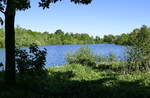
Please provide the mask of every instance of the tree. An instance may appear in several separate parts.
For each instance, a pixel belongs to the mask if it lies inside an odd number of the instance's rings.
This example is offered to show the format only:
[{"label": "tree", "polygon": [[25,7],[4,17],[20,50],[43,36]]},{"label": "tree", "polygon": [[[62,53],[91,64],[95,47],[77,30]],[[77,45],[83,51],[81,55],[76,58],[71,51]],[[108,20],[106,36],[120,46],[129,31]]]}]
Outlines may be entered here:
[{"label": "tree", "polygon": [[128,60],[127,58],[129,65],[128,63],[128,67],[129,71],[146,71],[150,69],[150,54],[149,56],[150,52],[150,31],[149,31],[147,26],[144,25],[139,29],[134,30],[131,34],[132,34],[131,37],[132,45],[134,46],[128,48],[130,49],[127,50],[128,56]]},{"label": "tree", "polygon": [[115,41],[114,42],[115,44],[126,45],[130,45],[129,40],[129,34],[126,34],[124,33],[118,36],[115,36]]},{"label": "tree", "polygon": [[55,34],[64,35],[64,32],[60,29],[59,29],[55,31]]},{"label": "tree", "polygon": [[105,42],[110,43],[114,43],[112,42],[116,39],[115,38],[113,35],[109,34],[109,35],[106,36],[106,34],[103,39],[104,41]]},{"label": "tree", "polygon": [[95,39],[95,43],[98,44],[102,42],[101,38],[98,36],[96,36]]},{"label": "tree", "polygon": [[[5,20],[5,40],[6,56],[6,60],[5,77],[6,83],[10,84],[14,84],[16,79],[16,78],[15,74],[16,76],[15,55],[15,31],[14,27],[15,19],[15,15],[17,10],[25,10],[29,8],[30,8],[30,0],[0,0],[0,11],[4,14]],[[61,0],[42,0],[40,1],[39,2],[39,7],[42,7],[43,9],[48,8],[49,8],[49,7],[51,3],[55,3],[59,1],[63,1]],[[87,4],[91,3],[92,0],[69,0],[72,2],[76,4]],[[0,22],[3,23],[2,18],[0,18]]]}]

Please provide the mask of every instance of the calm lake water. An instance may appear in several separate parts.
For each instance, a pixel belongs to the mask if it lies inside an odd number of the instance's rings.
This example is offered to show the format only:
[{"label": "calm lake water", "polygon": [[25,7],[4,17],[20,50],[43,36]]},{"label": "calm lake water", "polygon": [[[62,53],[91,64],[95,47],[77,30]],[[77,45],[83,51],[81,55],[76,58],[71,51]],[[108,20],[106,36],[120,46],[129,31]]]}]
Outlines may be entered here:
[{"label": "calm lake water", "polygon": [[[46,48],[48,53],[47,56],[46,67],[48,67],[58,65],[62,65],[67,64],[66,59],[65,61],[65,56],[66,54],[71,52],[74,51],[78,50],[81,46],[88,46],[93,52],[97,54],[101,54],[105,56],[106,56],[111,52],[112,52],[116,55],[119,60],[122,60],[124,58],[125,54],[126,47],[124,46],[117,45],[113,44],[89,44],[85,45],[54,45],[44,46],[40,46],[40,49]],[[3,62],[4,64],[5,60],[5,51],[4,49],[0,49],[0,62]]]}]

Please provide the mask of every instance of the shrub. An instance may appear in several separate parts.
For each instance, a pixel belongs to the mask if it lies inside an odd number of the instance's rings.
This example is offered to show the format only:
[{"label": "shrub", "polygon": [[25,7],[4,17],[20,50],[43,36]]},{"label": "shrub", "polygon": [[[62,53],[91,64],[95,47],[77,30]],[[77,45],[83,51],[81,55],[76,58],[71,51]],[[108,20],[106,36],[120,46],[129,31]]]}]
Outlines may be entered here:
[{"label": "shrub", "polygon": [[108,52],[110,53],[106,56],[101,55],[97,55],[97,62],[110,62],[117,61],[116,55],[112,52]]},{"label": "shrub", "polygon": [[149,70],[150,66],[150,54],[149,56],[150,52],[149,50],[148,52],[148,50],[141,47],[136,47],[138,46],[130,48],[129,47],[128,53],[128,57],[127,61],[128,63],[128,67],[129,71],[144,71]]},{"label": "shrub", "polygon": [[68,63],[71,64],[80,64],[88,66],[95,66],[96,65],[96,61],[97,57],[90,49],[91,48],[85,47],[79,47],[81,48],[73,53],[69,53],[65,56]]},{"label": "shrub", "polygon": [[107,61],[107,57],[106,57],[102,55],[97,55],[97,62],[106,62]]},{"label": "shrub", "polygon": [[32,44],[29,48],[29,49],[28,53],[27,50],[23,49],[16,49],[16,60],[17,70],[22,73],[23,72],[33,71],[37,72],[42,71],[45,65],[46,59],[47,50],[46,49],[42,50],[40,50],[36,44]]},{"label": "shrub", "polygon": [[127,53],[127,54],[128,70],[131,71],[146,71],[150,69],[150,43],[149,45],[150,41],[150,40],[145,38],[146,37],[140,36],[140,40],[138,37],[137,39],[137,43],[133,45],[135,46],[133,46],[128,48]]},{"label": "shrub", "polygon": [[108,62],[116,61],[117,59],[114,53],[113,52],[109,52],[108,56],[107,57]]},{"label": "shrub", "polygon": [[104,57],[106,56],[94,54],[90,49],[89,47],[80,47],[80,49],[74,52],[70,53],[69,53],[65,56],[68,63],[71,64],[80,64],[90,66],[96,66],[96,62],[110,62],[117,61],[117,59],[115,55],[111,52],[107,55],[109,56]]}]

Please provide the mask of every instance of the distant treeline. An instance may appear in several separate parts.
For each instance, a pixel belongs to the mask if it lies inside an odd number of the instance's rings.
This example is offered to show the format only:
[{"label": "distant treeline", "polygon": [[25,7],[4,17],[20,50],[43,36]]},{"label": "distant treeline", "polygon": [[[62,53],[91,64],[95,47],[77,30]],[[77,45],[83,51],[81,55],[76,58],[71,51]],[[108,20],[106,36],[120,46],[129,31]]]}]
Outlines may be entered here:
[{"label": "distant treeline", "polygon": [[123,33],[124,34],[113,36],[115,35],[105,35],[103,39],[103,42],[110,43],[112,43],[122,45],[128,45],[129,46],[138,44],[139,42],[143,42],[150,41],[150,27],[148,27],[145,25],[144,24],[141,28],[137,28],[135,29],[131,32],[127,34]]},{"label": "distant treeline", "polygon": [[[109,34],[111,35],[104,35],[103,39],[98,36],[94,37],[89,35],[85,33],[66,33],[61,30],[60,29],[53,33],[46,32],[40,33],[42,32],[36,32],[19,27],[16,27],[15,32],[16,30],[16,47],[24,47],[28,46],[33,43],[34,43],[38,45],[56,45],[73,44],[95,44],[108,43],[112,44],[111,43],[122,45],[133,45],[135,43],[136,39],[142,35],[146,36],[144,37],[149,37],[150,33],[150,28],[146,27],[148,26],[143,25],[142,27],[138,29],[134,29],[131,33],[127,34],[124,33],[120,35],[116,35],[116,36]],[[0,48],[3,48],[4,46],[4,30],[2,29],[0,29]]]}]

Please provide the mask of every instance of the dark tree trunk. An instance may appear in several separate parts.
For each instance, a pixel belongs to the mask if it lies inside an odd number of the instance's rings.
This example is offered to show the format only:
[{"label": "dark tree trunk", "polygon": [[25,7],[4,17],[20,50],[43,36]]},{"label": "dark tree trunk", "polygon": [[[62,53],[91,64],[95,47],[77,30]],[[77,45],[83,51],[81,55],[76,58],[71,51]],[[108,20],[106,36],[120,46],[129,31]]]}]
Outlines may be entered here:
[{"label": "dark tree trunk", "polygon": [[15,31],[14,27],[15,17],[15,8],[13,6],[13,2],[10,1],[12,0],[8,0],[5,14],[5,43],[6,55],[6,59],[5,74],[5,80],[7,84],[15,84],[16,80],[16,75],[15,60]]}]

